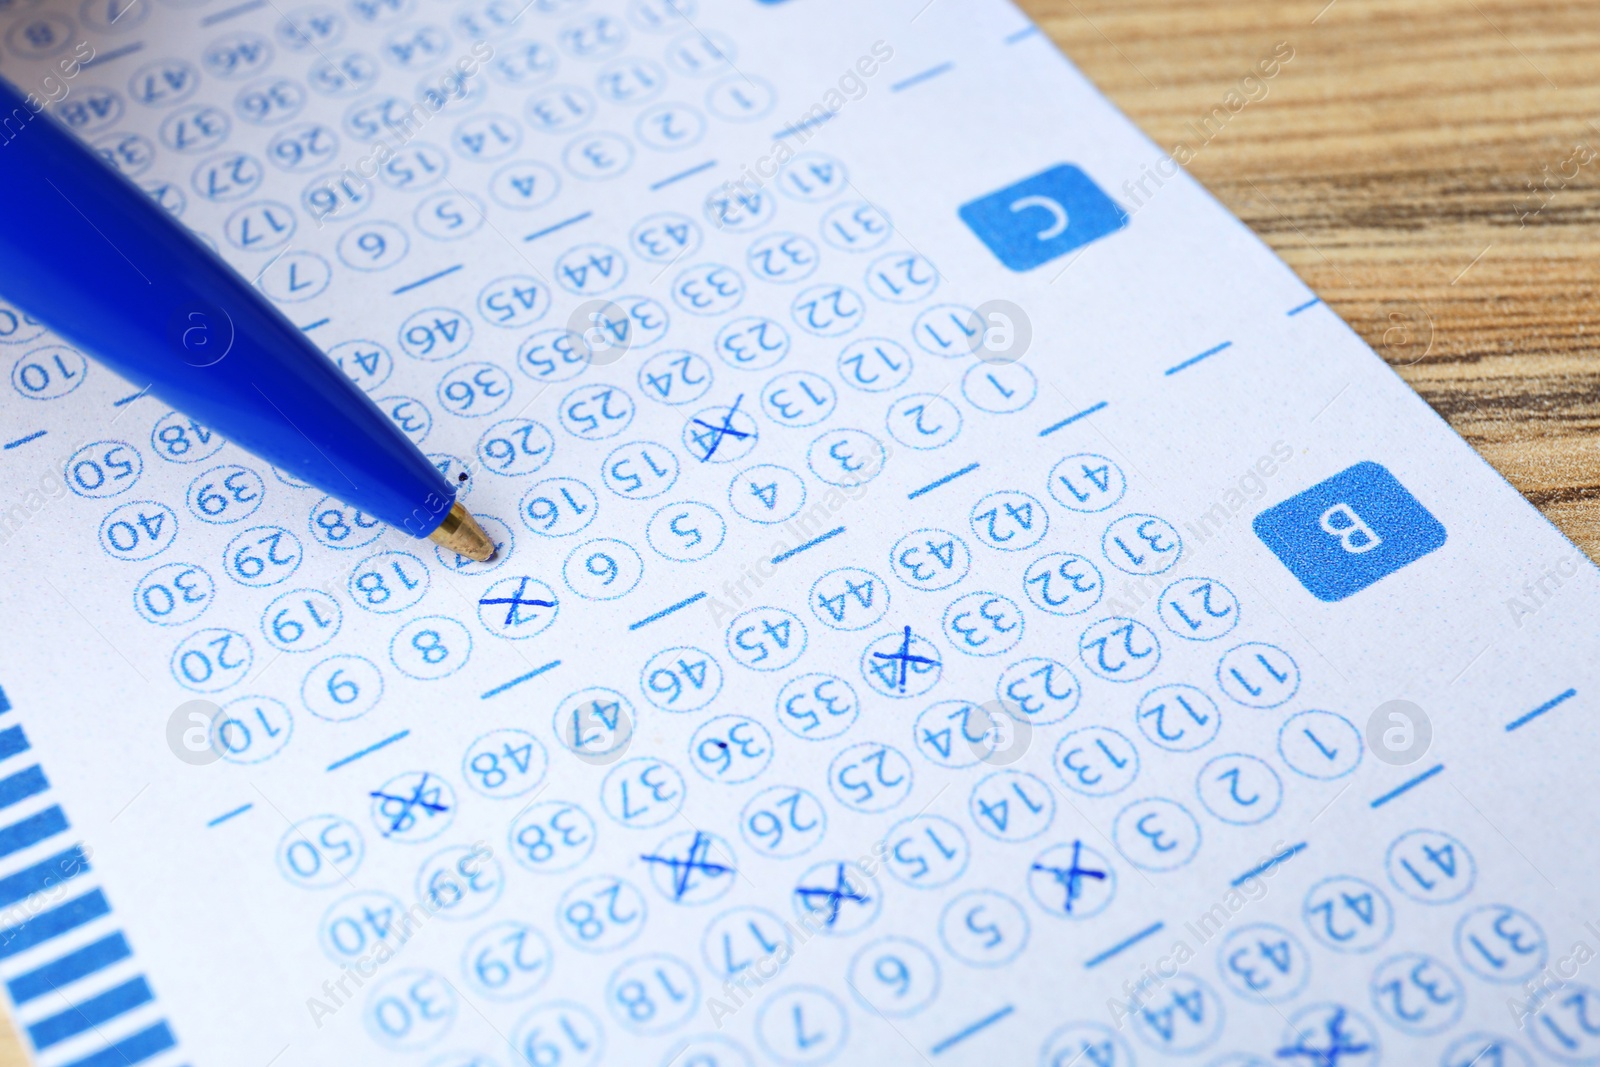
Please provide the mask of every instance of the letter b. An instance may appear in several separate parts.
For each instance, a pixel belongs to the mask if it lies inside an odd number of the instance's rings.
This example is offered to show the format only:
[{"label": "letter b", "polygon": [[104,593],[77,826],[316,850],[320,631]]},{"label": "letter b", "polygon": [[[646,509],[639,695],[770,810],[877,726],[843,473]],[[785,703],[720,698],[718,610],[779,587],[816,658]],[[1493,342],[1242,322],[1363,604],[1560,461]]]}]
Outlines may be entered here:
[{"label": "letter b", "polygon": [[1340,502],[1331,506],[1321,514],[1319,523],[1323,531],[1339,540],[1344,551],[1350,554],[1363,554],[1380,546],[1383,540],[1371,527],[1362,520],[1348,504]]}]

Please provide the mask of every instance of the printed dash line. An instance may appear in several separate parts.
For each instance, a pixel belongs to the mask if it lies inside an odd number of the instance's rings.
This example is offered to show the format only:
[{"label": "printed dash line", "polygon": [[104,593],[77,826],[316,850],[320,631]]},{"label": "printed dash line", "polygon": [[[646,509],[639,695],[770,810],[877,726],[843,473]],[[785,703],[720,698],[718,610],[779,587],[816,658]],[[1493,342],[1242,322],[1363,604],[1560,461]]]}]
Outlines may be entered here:
[{"label": "printed dash line", "polygon": [[[1558,706],[1576,695],[1577,691],[1574,687],[1569,689],[1529,712],[1507,724],[1505,728],[1508,733],[1515,730]],[[7,448],[13,447],[7,444]]]},{"label": "printed dash line", "polygon": [[463,268],[463,264],[458,264],[425,277],[398,287],[392,291],[392,295],[400,295],[459,271]]},{"label": "printed dash line", "polygon": [[899,92],[947,72],[956,65],[952,62],[946,62],[894,83],[890,87],[892,92]]},{"label": "printed dash line", "polygon": [[1109,406],[1107,401],[1102,401],[1068,417],[1040,431],[1039,436],[1044,437],[1099,411]]},{"label": "printed dash line", "polygon": [[119,408],[127,405],[143,397],[148,391],[148,386],[147,388],[118,400],[114,402],[113,406]]},{"label": "printed dash line", "polygon": [[940,478],[908,494],[908,500],[913,500],[979,468],[980,464],[976,461],[967,466]]},{"label": "printed dash line", "polygon": [[1103,963],[1164,928],[1164,922],[1159,921],[1091,958],[1085,962],[1085,969],[1091,969]]},{"label": "printed dash line", "polygon": [[1225,341],[1166,370],[1163,374],[1170,376],[1231,347],[1232,341]]},{"label": "printed dash line", "polygon": [[977,1033],[1012,1014],[1015,1009],[1013,1005],[1007,1005],[935,1044],[930,1051],[932,1055],[938,1055],[957,1044],[971,1037]]},{"label": "printed dash line", "polygon": [[835,117],[835,113],[827,112],[820,116],[797,123],[776,132],[773,136],[775,140],[809,130],[826,122]]},{"label": "printed dash line", "polygon": [[1393,800],[1440,773],[1446,768],[1441,763],[1403,783],[1399,786],[1382,795],[1371,802],[1370,807],[1375,809]]},{"label": "printed dash line", "polygon": [[203,18],[199,24],[203,27],[209,27],[226,20],[267,6],[268,0],[246,0],[248,1],[214,13]]},{"label": "printed dash line", "polygon": [[326,324],[332,320],[326,317],[298,328],[303,332],[308,332]]},{"label": "printed dash line", "polygon": [[1016,32],[1003,39],[1006,44],[1014,44],[1038,34],[1040,31],[1036,25],[1032,25],[1024,29]]},{"label": "printed dash line", "polygon": [[657,191],[675,183],[703,172],[715,166],[717,161],[713,159],[658,181],[650,185],[650,191]]},{"label": "printed dash line", "polygon": [[634,631],[674,613],[706,597],[706,593],[702,591],[691,596],[630,625],[629,630]]},{"label": "printed dash line", "polygon": [[528,235],[522,239],[526,242],[532,241],[588,219],[592,216],[592,211],[587,211]]},{"label": "printed dash line", "polygon": [[545,664],[531,671],[493,688],[481,695],[480,699],[488,699],[558,667],[563,662],[558,659]]},{"label": "printed dash line", "polygon": [[846,527],[840,526],[798,546],[771,558],[771,562],[775,565],[791,558],[806,550],[832,538],[843,532]]},{"label": "printed dash line", "polygon": [[403,739],[409,735],[409,729],[404,729],[376,743],[332,763],[327,767],[327,771],[331,772]]},{"label": "printed dash line", "polygon": [[246,803],[211,820],[207,824],[208,827],[215,827],[226,821],[253,809],[253,803]]},{"label": "printed dash line", "polygon": [[1269,859],[1245,872],[1230,882],[1233,887],[1238,887],[1250,878],[1258,876],[1268,871],[1296,855],[1307,847],[1306,841],[1287,848],[1284,852],[1273,855]]},{"label": "printed dash line", "polygon": [[1292,317],[1320,303],[1320,298],[1314,298],[1287,311],[1286,315]]},{"label": "printed dash line", "polygon": [[81,64],[80,69],[88,69],[102,65],[142,50],[145,46],[143,42],[135,42],[114,50],[100,54]]},{"label": "printed dash line", "polygon": [[28,435],[14,440],[4,444],[3,449],[10,450],[46,435],[49,430],[41,430]]}]

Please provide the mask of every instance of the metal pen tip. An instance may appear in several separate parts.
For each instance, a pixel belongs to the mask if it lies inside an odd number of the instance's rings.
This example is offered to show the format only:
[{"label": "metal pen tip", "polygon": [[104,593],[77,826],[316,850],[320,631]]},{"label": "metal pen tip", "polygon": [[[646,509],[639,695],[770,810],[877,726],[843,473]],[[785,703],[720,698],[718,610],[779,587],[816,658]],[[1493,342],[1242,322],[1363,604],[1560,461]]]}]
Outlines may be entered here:
[{"label": "metal pen tip", "polygon": [[480,562],[486,562],[492,559],[496,552],[496,545],[460,501],[454,503],[450,511],[441,523],[429,536],[429,540],[461,556]]}]

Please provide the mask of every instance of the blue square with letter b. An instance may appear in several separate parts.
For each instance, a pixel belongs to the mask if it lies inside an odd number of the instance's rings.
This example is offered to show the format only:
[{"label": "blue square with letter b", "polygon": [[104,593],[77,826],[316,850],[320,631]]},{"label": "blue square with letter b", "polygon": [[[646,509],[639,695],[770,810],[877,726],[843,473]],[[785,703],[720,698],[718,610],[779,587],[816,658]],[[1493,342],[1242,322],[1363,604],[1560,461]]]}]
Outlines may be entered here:
[{"label": "blue square with letter b", "polygon": [[1017,272],[1025,272],[1126,226],[1129,216],[1078,167],[1063,163],[959,207],[959,216],[1006,267]]},{"label": "blue square with letter b", "polygon": [[1365,460],[1257,515],[1252,525],[1257,535],[1312,595],[1327,603],[1343,600],[1444,545],[1447,536],[1444,527],[1384,466]]}]

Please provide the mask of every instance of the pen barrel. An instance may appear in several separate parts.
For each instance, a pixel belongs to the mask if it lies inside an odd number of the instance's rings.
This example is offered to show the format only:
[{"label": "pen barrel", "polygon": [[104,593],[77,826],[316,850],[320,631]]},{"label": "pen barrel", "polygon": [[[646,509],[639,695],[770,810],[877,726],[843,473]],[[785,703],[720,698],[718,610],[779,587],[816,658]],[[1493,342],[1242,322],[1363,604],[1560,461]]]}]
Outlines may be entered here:
[{"label": "pen barrel", "polygon": [[370,515],[421,538],[437,527],[454,502],[454,488],[374,402],[251,285],[150,198],[4,80],[0,78],[0,295],[122,376],[297,480],[313,485]]}]

